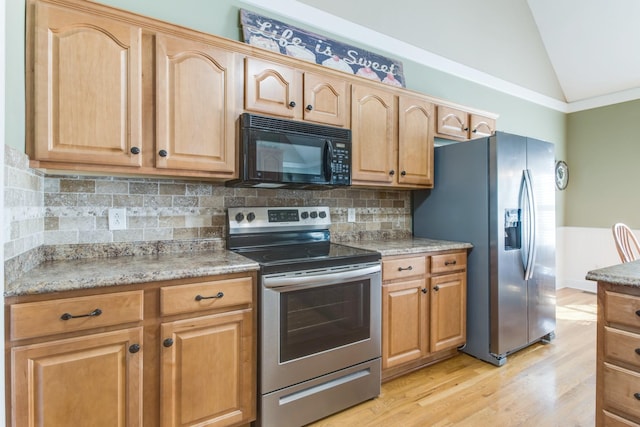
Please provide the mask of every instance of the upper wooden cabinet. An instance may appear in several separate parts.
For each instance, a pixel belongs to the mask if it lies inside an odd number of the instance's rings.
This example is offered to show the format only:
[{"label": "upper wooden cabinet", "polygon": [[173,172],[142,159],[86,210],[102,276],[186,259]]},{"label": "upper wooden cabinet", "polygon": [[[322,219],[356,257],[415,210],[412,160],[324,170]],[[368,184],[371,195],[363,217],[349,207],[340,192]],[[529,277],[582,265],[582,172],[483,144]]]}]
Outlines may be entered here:
[{"label": "upper wooden cabinet", "polygon": [[254,112],[270,114],[292,119],[301,119],[336,126],[349,127],[349,102],[350,98],[349,87],[349,82],[345,79],[330,75],[298,70],[292,67],[248,56],[245,60],[245,109]]},{"label": "upper wooden cabinet", "polygon": [[31,159],[133,167],[141,167],[141,156],[134,153],[142,150],[141,119],[142,111],[141,28],[90,14],[67,10],[37,2],[34,17],[35,31],[33,43],[33,144],[28,146]]},{"label": "upper wooden cabinet", "polygon": [[433,104],[419,96],[399,95],[391,91],[364,85],[352,84],[352,180],[354,185],[381,185],[408,188],[427,188],[433,186]]},{"label": "upper wooden cabinet", "polygon": [[156,135],[155,166],[159,168],[216,171],[222,174],[232,174],[235,169],[235,149],[234,78],[234,53],[188,39],[183,39],[157,34],[156,39]]},{"label": "upper wooden cabinet", "polygon": [[459,109],[442,105],[437,105],[437,122],[436,131],[437,135],[446,138],[450,138],[463,141],[492,135],[496,131],[495,127],[496,123],[495,118],[488,117],[478,114],[472,113]]}]

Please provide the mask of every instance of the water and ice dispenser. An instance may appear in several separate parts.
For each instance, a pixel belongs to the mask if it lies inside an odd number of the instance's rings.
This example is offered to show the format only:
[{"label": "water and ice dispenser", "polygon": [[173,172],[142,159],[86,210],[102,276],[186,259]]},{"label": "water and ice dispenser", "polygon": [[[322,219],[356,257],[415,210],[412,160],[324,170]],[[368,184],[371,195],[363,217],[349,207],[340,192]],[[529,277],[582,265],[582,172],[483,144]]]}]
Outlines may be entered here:
[{"label": "water and ice dispenser", "polygon": [[505,209],[504,233],[505,243],[504,242],[505,251],[520,249],[521,247],[521,210],[516,208],[514,209]]}]

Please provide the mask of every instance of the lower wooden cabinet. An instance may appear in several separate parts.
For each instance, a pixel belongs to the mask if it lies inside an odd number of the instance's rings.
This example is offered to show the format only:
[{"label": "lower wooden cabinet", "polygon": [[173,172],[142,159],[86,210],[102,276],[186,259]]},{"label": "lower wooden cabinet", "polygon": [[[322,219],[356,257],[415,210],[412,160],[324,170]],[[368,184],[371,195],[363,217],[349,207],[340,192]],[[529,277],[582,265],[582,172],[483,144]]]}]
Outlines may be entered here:
[{"label": "lower wooden cabinet", "polygon": [[58,339],[42,343],[14,347],[11,351],[11,390],[12,426],[94,426],[98,427],[131,426],[142,426],[142,367],[143,327],[136,327],[111,332],[91,334],[69,339]]},{"label": "lower wooden cabinet", "polygon": [[256,272],[190,279],[118,287],[118,292],[104,288],[58,294],[47,299],[46,295],[7,298],[7,363],[11,380],[6,391],[12,409],[7,408],[7,424],[14,426],[102,426],[106,427],[165,426],[232,426],[249,424],[256,417],[256,314],[254,308],[256,297]]},{"label": "lower wooden cabinet", "polygon": [[435,361],[449,357],[457,353],[457,348],[466,342],[466,251],[456,251],[447,253],[388,257],[383,257],[382,355],[383,381],[392,378]]}]

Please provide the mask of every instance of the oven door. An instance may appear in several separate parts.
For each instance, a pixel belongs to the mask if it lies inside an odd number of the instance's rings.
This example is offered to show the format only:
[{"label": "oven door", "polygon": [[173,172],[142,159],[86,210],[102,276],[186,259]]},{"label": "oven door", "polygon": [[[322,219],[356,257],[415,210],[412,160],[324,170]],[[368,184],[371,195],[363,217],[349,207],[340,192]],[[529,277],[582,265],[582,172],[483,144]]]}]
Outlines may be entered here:
[{"label": "oven door", "polygon": [[266,275],[262,277],[261,326],[261,390],[263,394],[380,357],[381,351],[381,275],[379,262],[282,274]]}]

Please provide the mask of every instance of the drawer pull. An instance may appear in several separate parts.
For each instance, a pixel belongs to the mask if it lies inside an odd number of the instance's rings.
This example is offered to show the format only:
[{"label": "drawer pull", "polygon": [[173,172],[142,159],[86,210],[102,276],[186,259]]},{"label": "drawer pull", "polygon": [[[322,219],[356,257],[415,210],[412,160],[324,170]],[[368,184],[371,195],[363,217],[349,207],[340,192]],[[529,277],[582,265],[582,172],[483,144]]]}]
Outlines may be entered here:
[{"label": "drawer pull", "polygon": [[453,261],[445,261],[444,265],[447,266],[452,265],[456,265],[456,260],[451,260]]},{"label": "drawer pull", "polygon": [[93,317],[98,316],[102,314],[102,310],[98,308],[87,314],[79,315],[73,315],[69,313],[65,313],[59,318],[62,320],[69,320],[75,318],[89,317]]},{"label": "drawer pull", "polygon": [[198,294],[195,298],[196,301],[200,301],[204,299],[218,299],[223,297],[224,295],[224,293],[223,292],[219,292],[215,295],[211,296],[203,296]]},{"label": "drawer pull", "polygon": [[635,394],[634,392],[634,397],[638,400],[640,400],[640,392],[636,392]]},{"label": "drawer pull", "polygon": [[398,267],[398,271],[410,271],[412,270],[412,266],[409,266],[405,268],[401,267]]}]

